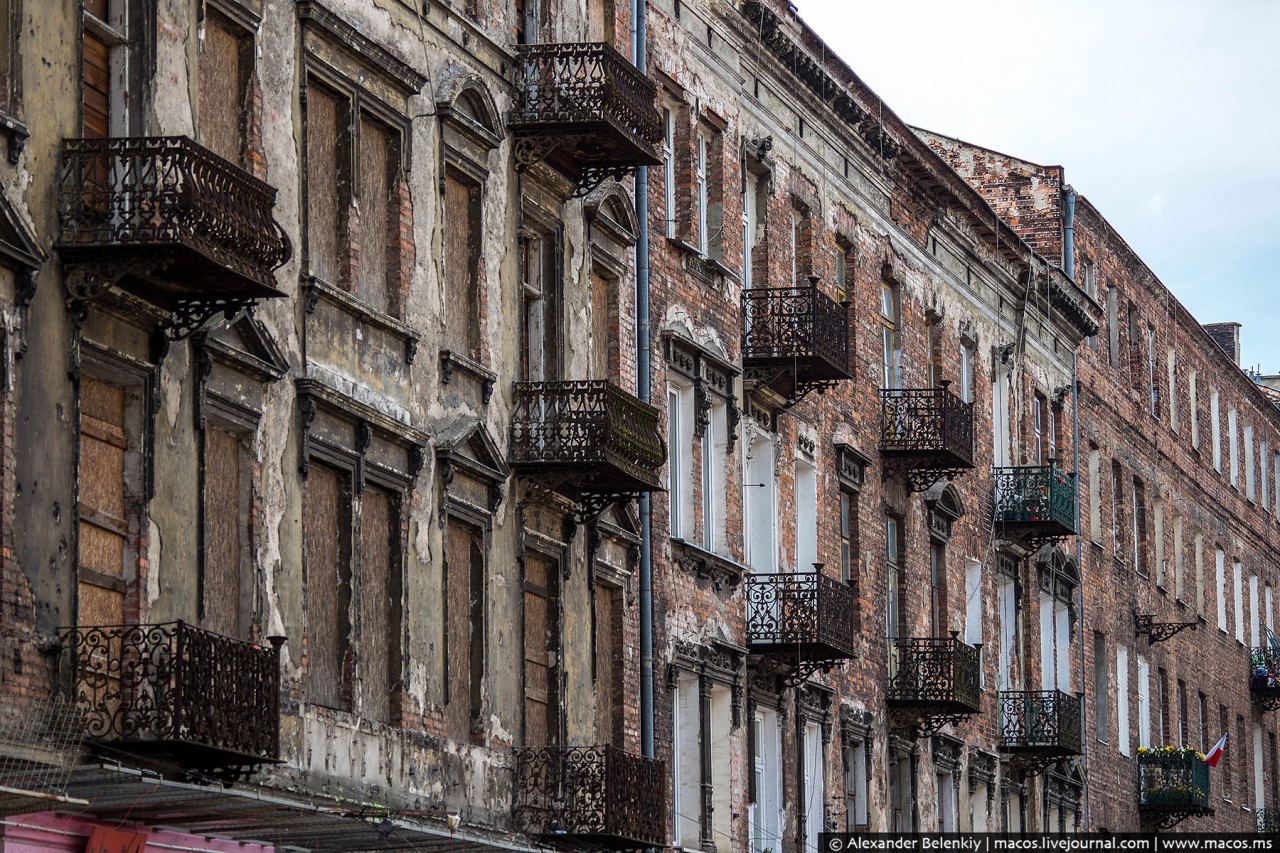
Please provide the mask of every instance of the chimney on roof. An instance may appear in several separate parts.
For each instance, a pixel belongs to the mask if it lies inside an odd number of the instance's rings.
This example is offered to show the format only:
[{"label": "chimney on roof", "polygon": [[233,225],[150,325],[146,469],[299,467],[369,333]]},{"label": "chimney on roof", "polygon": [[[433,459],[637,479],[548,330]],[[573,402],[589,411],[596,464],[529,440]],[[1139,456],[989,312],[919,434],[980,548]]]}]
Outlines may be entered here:
[{"label": "chimney on roof", "polygon": [[1241,324],[1237,322],[1227,322],[1223,323],[1203,324],[1203,328],[1221,349],[1228,354],[1236,365],[1240,365],[1241,352],[1240,347],[1240,334]]}]

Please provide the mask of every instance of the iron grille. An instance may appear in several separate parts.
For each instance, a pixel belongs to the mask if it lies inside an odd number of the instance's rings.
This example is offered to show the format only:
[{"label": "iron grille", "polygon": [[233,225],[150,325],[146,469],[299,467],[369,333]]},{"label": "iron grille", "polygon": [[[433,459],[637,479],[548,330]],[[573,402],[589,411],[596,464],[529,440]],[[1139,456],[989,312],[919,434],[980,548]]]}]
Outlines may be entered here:
[{"label": "iron grille", "polygon": [[887,695],[888,701],[918,705],[935,705],[961,708],[976,713],[980,710],[981,683],[980,678],[980,657],[978,649],[953,637],[900,639],[896,641],[896,657]]},{"label": "iron grille", "polygon": [[1262,834],[1274,836],[1280,835],[1280,810],[1275,807],[1262,807],[1255,810],[1255,816],[1257,831]]},{"label": "iron grille", "polygon": [[272,271],[287,261],[291,251],[288,239],[272,215],[276,190],[186,137],[63,139],[58,199],[61,250],[145,249],[186,248],[206,257],[214,265],[247,281],[257,296],[277,296]]},{"label": "iron grille", "polygon": [[516,49],[521,78],[508,124],[511,131],[518,135],[586,135],[588,144],[579,152],[598,165],[655,165],[661,161],[657,150],[663,136],[662,118],[655,105],[657,86],[611,45],[602,42],[519,45]]},{"label": "iron grille", "polygon": [[1044,466],[1028,466],[994,468],[996,520],[1006,526],[1053,534],[1075,535],[1076,529],[1077,474],[1064,472],[1054,464]]},{"label": "iron grille", "polygon": [[744,330],[743,339],[743,359],[745,367],[793,367],[800,381],[847,379],[851,377],[849,362],[849,329],[847,304],[837,303],[814,285],[797,287],[743,289],[742,298]]},{"label": "iron grille", "polygon": [[1251,690],[1260,694],[1280,694],[1280,648],[1271,645],[1251,648],[1249,681]]},{"label": "iron grille", "polygon": [[662,846],[666,828],[666,769],[663,761],[641,757],[610,746],[582,747],[528,747],[515,749],[516,767],[514,814],[517,824],[526,831],[537,834],[588,837],[598,843],[614,846]]},{"label": "iron grille", "polygon": [[1168,753],[1161,751],[1153,751],[1138,754],[1139,782],[1139,806],[1150,809],[1175,809],[1180,811],[1192,808],[1209,809],[1209,779],[1208,766],[1202,758],[1184,751]]},{"label": "iron grille", "polygon": [[974,428],[973,403],[963,401],[945,387],[932,388],[902,389],[896,388],[882,389],[882,431],[879,450],[886,455],[935,459],[944,466],[973,468],[973,442]]},{"label": "iron grille", "polygon": [[279,641],[270,648],[221,636],[177,621],[159,624],[69,628],[62,637],[63,651],[68,657],[72,677],[69,683],[88,739],[110,742],[185,745],[244,756],[239,763],[277,759],[279,751]]},{"label": "iron grille", "polygon": [[854,656],[853,593],[848,585],[814,571],[794,574],[753,574],[746,577],[746,622],[748,643],[754,652],[798,653],[801,657],[849,658]]},{"label": "iron grille", "polygon": [[527,469],[558,470],[583,490],[628,492],[660,489],[657,471],[666,459],[666,448],[660,434],[658,410],[606,380],[585,381],[527,382],[516,383],[512,416],[512,462]]},{"label": "iron grille", "polygon": [[1006,691],[999,694],[1000,748],[1005,751],[1036,750],[1065,755],[1077,755],[1081,753],[1082,741],[1082,710],[1081,699],[1057,690],[1043,691]]}]

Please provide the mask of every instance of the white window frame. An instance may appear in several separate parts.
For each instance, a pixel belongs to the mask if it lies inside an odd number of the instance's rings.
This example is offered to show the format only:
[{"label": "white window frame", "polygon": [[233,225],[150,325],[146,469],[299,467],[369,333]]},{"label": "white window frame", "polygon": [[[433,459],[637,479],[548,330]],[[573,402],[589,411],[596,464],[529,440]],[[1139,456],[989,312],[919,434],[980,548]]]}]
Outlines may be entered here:
[{"label": "white window frame", "polygon": [[664,136],[663,147],[664,185],[664,196],[666,220],[665,225],[665,236],[672,240],[676,235],[676,186],[675,141],[675,119],[677,108],[668,104],[663,109]]},{"label": "white window frame", "polygon": [[1130,729],[1128,648],[1123,645],[1117,645],[1116,650],[1117,685],[1117,748],[1122,755],[1129,756],[1131,752],[1131,740]]},{"label": "white window frame", "polygon": [[1168,376],[1170,427],[1175,434],[1179,432],[1179,419],[1178,396],[1176,373],[1176,351],[1171,346],[1167,351],[1167,368]]},{"label": "white window frame", "polygon": [[1139,726],[1139,748],[1148,748],[1152,747],[1151,736],[1151,724],[1150,665],[1143,655],[1137,655],[1136,662],[1137,695]]},{"label": "white window frame", "polygon": [[1256,501],[1256,477],[1253,447],[1254,441],[1254,433],[1252,424],[1246,423],[1243,428],[1243,452],[1246,498],[1250,501]]},{"label": "white window frame", "polygon": [[1233,578],[1235,631],[1236,641],[1243,645],[1245,637],[1244,625],[1245,619],[1243,569],[1242,563],[1238,559],[1233,561]]},{"label": "white window frame", "polygon": [[1218,547],[1215,551],[1216,582],[1217,598],[1217,620],[1219,630],[1225,634],[1228,630],[1227,614],[1228,610],[1226,574],[1226,558],[1224,550]]},{"label": "white window frame", "polygon": [[1237,410],[1233,407],[1229,407],[1227,420],[1228,432],[1229,467],[1229,480],[1231,485],[1238,488],[1240,483],[1240,461],[1238,427],[1238,417]]},{"label": "white window frame", "polygon": [[777,853],[781,842],[783,822],[782,801],[781,725],[778,713],[773,707],[757,706],[753,718],[755,753],[752,757],[756,802],[750,804],[750,853],[763,853],[767,850]]},{"label": "white window frame", "polygon": [[1193,448],[1199,449],[1200,443],[1198,408],[1197,370],[1191,369],[1188,375],[1189,407],[1189,413],[1191,429],[1191,439]]},{"label": "white window frame", "polygon": [[1214,469],[1217,473],[1222,474],[1221,422],[1220,401],[1217,389],[1212,389],[1210,401],[1211,419],[1212,457]]},{"label": "white window frame", "polygon": [[694,394],[692,386],[683,383],[669,382],[667,392],[669,524],[671,538],[688,540],[694,535],[694,506],[693,483],[694,471],[692,449],[693,444]]},{"label": "white window frame", "polygon": [[697,208],[695,222],[696,250],[705,257],[708,253],[709,247],[708,215],[709,193],[708,152],[710,141],[705,131],[699,128],[696,134],[696,146],[694,168],[694,179]]},{"label": "white window frame", "polygon": [[795,566],[798,573],[815,571],[814,565],[818,560],[818,485],[819,479],[816,462],[797,457],[795,464],[794,488],[795,518]]}]

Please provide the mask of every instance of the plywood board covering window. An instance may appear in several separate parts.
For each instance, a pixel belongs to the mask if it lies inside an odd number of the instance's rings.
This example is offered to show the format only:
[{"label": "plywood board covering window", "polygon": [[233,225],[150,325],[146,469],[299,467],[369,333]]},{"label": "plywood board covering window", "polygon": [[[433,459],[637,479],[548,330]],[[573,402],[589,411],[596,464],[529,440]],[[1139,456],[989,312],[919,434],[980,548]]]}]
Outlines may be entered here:
[{"label": "plywood board covering window", "polygon": [[445,312],[446,316],[445,337],[447,348],[471,357],[477,357],[480,347],[480,302],[477,277],[480,206],[480,188],[451,172],[445,179],[445,215],[444,233],[446,296]]},{"label": "plywood board covering window", "polygon": [[205,21],[205,32],[199,64],[198,88],[201,143],[214,153],[240,166],[244,150],[245,107],[247,91],[250,42],[238,29],[218,14],[209,12]]},{"label": "plywood board covering window", "polygon": [[473,723],[480,717],[484,667],[484,533],[480,528],[451,516],[446,528],[445,605],[445,672],[446,718],[451,734],[462,737],[469,736]]},{"label": "plywood board covering window", "polygon": [[532,745],[547,745],[557,743],[559,711],[556,663],[559,655],[560,635],[557,594],[559,574],[558,560],[536,552],[526,552],[524,563],[524,645],[525,651],[524,674],[524,717],[525,743]]},{"label": "plywood board covering window", "polygon": [[360,633],[357,660],[361,689],[363,716],[385,722],[391,719],[391,694],[400,673],[401,577],[398,554],[399,524],[398,500],[391,493],[367,487],[361,497],[359,598],[360,602]]},{"label": "plywood board covering window", "polygon": [[249,508],[243,494],[244,449],[240,438],[227,430],[211,427],[205,432],[205,459],[203,525],[203,572],[202,623],[207,629],[227,636],[243,638],[248,626],[242,622],[243,585],[246,561],[247,517]]},{"label": "plywood board covering window", "polygon": [[338,96],[314,84],[308,90],[306,106],[307,114],[307,239],[309,271],[326,282],[336,283],[340,281],[341,208],[343,195],[340,191],[342,176],[339,169],[339,112],[343,107]]},{"label": "plywood board covering window", "polygon": [[352,529],[349,513],[349,485],[344,474],[319,466],[312,466],[305,483],[303,499],[303,526],[305,553],[307,624],[307,694],[311,702],[330,707],[346,708],[348,703],[344,674],[346,660],[350,647],[349,607],[350,601],[350,555],[344,532]]},{"label": "plywood board covering window", "polygon": [[92,377],[84,377],[81,384],[81,410],[79,480],[79,553],[78,622],[83,625],[117,625],[124,623],[124,598],[128,528],[125,466],[128,443],[126,431],[126,389]]},{"label": "plywood board covering window", "polygon": [[357,295],[365,302],[379,311],[389,313],[388,271],[393,237],[398,236],[398,228],[393,228],[391,196],[392,189],[391,170],[394,159],[391,155],[392,135],[383,124],[363,117],[360,124],[360,193],[359,198],[361,242]]}]

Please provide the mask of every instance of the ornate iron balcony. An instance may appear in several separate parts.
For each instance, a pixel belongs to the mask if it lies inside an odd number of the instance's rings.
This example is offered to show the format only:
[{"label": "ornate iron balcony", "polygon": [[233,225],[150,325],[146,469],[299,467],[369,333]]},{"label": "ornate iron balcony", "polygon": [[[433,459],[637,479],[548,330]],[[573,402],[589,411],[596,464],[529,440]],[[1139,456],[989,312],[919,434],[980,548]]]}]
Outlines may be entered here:
[{"label": "ornate iron balcony", "polygon": [[159,624],[70,628],[62,637],[64,658],[70,669],[69,687],[79,708],[87,739],[124,745],[131,752],[159,757],[188,769],[231,768],[275,761],[279,752],[279,638],[266,647],[217,635],[179,621]]},{"label": "ornate iron balcony", "polygon": [[978,649],[953,638],[917,638],[896,640],[895,657],[891,663],[890,680],[886,698],[890,704],[926,717],[975,714],[981,711],[980,655]]},{"label": "ornate iron balcony", "polygon": [[788,381],[799,388],[801,394],[810,388],[827,386],[835,382],[852,378],[849,356],[848,304],[837,303],[818,288],[815,283],[807,286],[793,287],[744,289],[742,295],[743,329],[742,354],[744,369],[751,375],[769,378],[780,371],[788,375]]},{"label": "ornate iron balcony", "polygon": [[909,389],[887,388],[880,391],[882,402],[882,425],[880,451],[883,456],[907,461],[916,466],[943,469],[968,469],[973,467],[973,445],[974,427],[973,404],[962,400],[948,390],[949,382],[943,381],[942,387]]},{"label": "ornate iron balcony", "polygon": [[1211,814],[1209,769],[1203,758],[1188,750],[1173,748],[1140,751],[1137,757],[1139,774],[1138,806],[1144,817],[1154,821],[1158,828],[1167,828],[1189,817]]},{"label": "ornate iron balcony", "polygon": [[142,138],[63,139],[58,198],[60,233],[57,245],[65,264],[87,266],[93,274],[74,284],[73,298],[91,301],[116,282],[137,297],[172,312],[196,302],[232,307],[253,300],[283,295],[275,286],[273,271],[290,258],[290,242],[272,215],[276,190],[186,137],[146,137]]},{"label": "ornate iron balcony", "polygon": [[559,487],[575,492],[626,494],[661,489],[657,471],[666,459],[665,445],[659,431],[659,410],[605,380],[588,381],[528,382],[516,383],[512,416],[512,463],[527,474],[542,475]]},{"label": "ornate iron balcony", "polygon": [[660,164],[659,148],[663,135],[662,118],[655,104],[657,86],[608,43],[554,43],[516,46],[519,82],[507,125],[516,140],[516,162],[521,166],[544,159],[567,176],[578,179],[592,172],[619,173],[635,167]]},{"label": "ornate iron balcony", "polygon": [[1053,462],[1046,466],[1025,466],[994,469],[995,487],[995,519],[1007,532],[1042,540],[1062,538],[1076,535],[1077,474],[1063,472]]},{"label": "ornate iron balcony", "polygon": [[803,663],[829,664],[854,656],[853,595],[850,587],[817,571],[792,574],[750,574],[746,576],[746,630],[749,649],[752,653],[769,654]]},{"label": "ornate iron balcony", "polygon": [[1000,749],[1007,752],[1036,754],[1054,760],[1063,757],[1082,754],[1082,700],[1057,690],[1044,691],[1004,691],[999,694]]},{"label": "ornate iron balcony", "polygon": [[1270,645],[1251,648],[1249,679],[1251,697],[1266,711],[1280,709],[1280,650]]},{"label": "ornate iron balcony", "polygon": [[666,829],[666,763],[631,754],[611,746],[583,747],[528,747],[515,749],[516,769],[513,813],[518,827],[534,835],[569,836],[583,842],[619,849],[663,846]]},{"label": "ornate iron balcony", "polygon": [[1258,833],[1271,836],[1280,836],[1280,810],[1273,806],[1255,809],[1255,820]]}]

